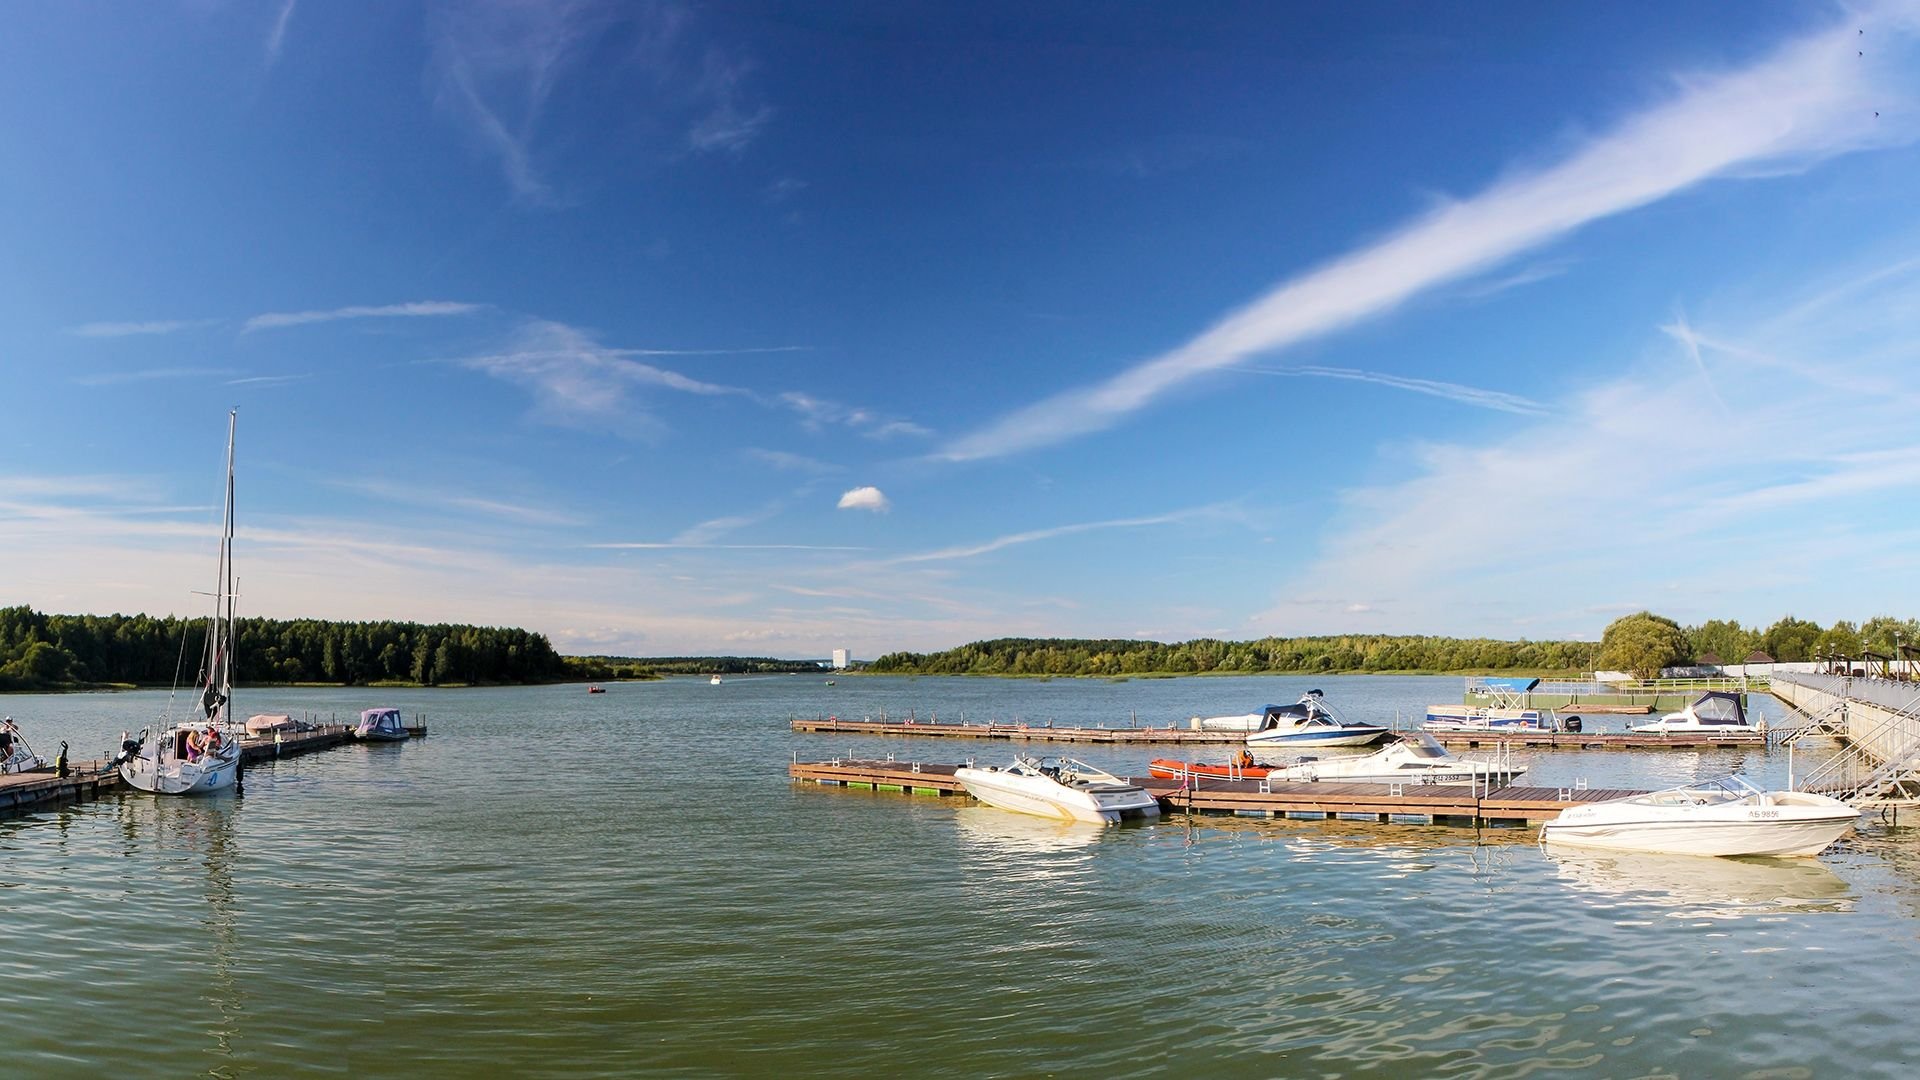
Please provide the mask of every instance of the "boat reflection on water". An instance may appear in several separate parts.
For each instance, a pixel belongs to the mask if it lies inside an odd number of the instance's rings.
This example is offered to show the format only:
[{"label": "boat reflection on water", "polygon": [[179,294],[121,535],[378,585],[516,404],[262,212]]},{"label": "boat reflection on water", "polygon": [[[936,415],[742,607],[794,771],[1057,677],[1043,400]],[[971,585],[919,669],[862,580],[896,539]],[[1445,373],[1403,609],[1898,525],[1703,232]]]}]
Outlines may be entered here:
[{"label": "boat reflection on water", "polygon": [[1011,814],[987,805],[960,807],[954,814],[960,838],[966,846],[982,849],[982,853],[998,856],[1019,856],[1041,854],[1056,854],[1086,848],[1098,842],[1110,827],[1099,823]]},{"label": "boat reflection on water", "polygon": [[[204,1052],[223,1063],[212,1068],[212,1075],[228,1075],[246,1008],[240,981],[239,901],[234,880],[235,865],[241,853],[235,822],[244,805],[239,798],[159,799],[129,797],[120,801],[118,816],[128,855],[135,854],[151,869],[148,926],[167,946],[168,961],[180,969],[181,984],[194,986],[204,1007],[196,1008],[180,998],[166,1002],[158,1014],[136,1019],[169,1024],[178,1032],[196,1028],[210,1041]],[[150,939],[133,947],[143,952],[153,947]]]},{"label": "boat reflection on water", "polygon": [[1713,857],[1571,849],[1554,846],[1542,848],[1563,881],[1592,896],[1625,904],[1677,909],[1672,914],[1690,917],[1734,917],[1763,914],[1852,911],[1857,897],[1849,885],[1820,862],[1804,859],[1757,857]]}]

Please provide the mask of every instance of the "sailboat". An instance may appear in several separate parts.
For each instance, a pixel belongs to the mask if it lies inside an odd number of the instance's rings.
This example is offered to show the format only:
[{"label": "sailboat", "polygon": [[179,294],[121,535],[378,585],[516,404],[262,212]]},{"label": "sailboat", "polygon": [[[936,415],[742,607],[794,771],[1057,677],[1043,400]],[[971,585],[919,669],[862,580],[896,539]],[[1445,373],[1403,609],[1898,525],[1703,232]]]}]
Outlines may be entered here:
[{"label": "sailboat", "polygon": [[206,651],[198,680],[200,718],[143,730],[137,739],[125,739],[116,760],[121,778],[135,789],[163,794],[196,794],[234,787],[240,766],[239,731],[230,722],[234,635],[232,544],[234,533],[234,436],[238,410],[229,413],[224,516],[214,610],[208,622]]}]

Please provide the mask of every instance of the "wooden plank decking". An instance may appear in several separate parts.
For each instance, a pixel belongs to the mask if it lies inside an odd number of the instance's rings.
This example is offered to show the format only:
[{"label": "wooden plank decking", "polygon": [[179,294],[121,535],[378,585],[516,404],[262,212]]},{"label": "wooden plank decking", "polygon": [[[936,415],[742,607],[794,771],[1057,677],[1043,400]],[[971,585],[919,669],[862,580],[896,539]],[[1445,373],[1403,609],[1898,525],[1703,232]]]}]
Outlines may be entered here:
[{"label": "wooden plank decking", "polygon": [[[932,721],[856,720],[827,717],[789,720],[792,731],[799,733],[992,739],[1018,742],[1201,745],[1240,745],[1245,733],[1194,730],[1181,727],[1061,727],[1023,723],[974,724]],[[1514,747],[1565,750],[1616,750],[1738,748],[1767,746],[1763,733],[1685,733],[1653,734],[1622,732],[1566,732],[1510,730],[1499,732],[1433,732],[1435,738],[1448,747],[1490,748],[1503,743]]]},{"label": "wooden plank decking", "polygon": [[[1632,790],[1576,790],[1523,786],[1478,789],[1469,785],[1377,784],[1327,782],[1273,784],[1263,791],[1259,781],[1203,781],[1189,788],[1176,779],[1128,778],[1154,794],[1164,809],[1280,817],[1363,818],[1382,822],[1415,817],[1432,823],[1485,824],[1535,824],[1552,819],[1569,806],[1640,794]],[[952,764],[843,758],[790,764],[789,776],[796,780],[850,788],[934,795],[965,795]]]}]

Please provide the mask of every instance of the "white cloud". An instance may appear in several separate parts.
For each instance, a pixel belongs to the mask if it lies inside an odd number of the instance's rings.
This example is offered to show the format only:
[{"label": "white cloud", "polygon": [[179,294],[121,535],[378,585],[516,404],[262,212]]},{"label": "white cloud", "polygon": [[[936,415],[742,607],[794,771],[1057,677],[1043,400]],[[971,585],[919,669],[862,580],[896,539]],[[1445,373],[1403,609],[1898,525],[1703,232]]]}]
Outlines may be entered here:
[{"label": "white cloud", "polygon": [[830,425],[844,426],[873,439],[884,440],[899,435],[922,436],[932,434],[926,427],[903,419],[888,419],[867,408],[846,405],[801,391],[786,391],[777,395],[776,402],[802,416],[802,426],[812,431]]},{"label": "white cloud", "polygon": [[747,448],[740,451],[743,457],[782,471],[808,473],[817,475],[844,471],[842,467],[791,452],[753,448]]},{"label": "white cloud", "polygon": [[1913,4],[1880,8],[1881,45],[1871,58],[1856,56],[1857,16],[1790,43],[1756,65],[1717,76],[1687,79],[1672,99],[1620,123],[1548,168],[1511,177],[1464,201],[1450,203],[1382,240],[1290,280],[1175,349],[1101,383],[1045,399],[951,443],[940,456],[964,460],[1010,455],[1105,429],[1193,379],[1261,353],[1296,344],[1375,317],[1438,285],[1478,273],[1595,220],[1646,205],[1714,177],[1777,172],[1854,150],[1907,142],[1914,125],[1876,116],[1910,79],[1909,37],[1920,19]]},{"label": "white cloud", "polygon": [[887,498],[876,486],[861,486],[849,490],[841,496],[837,505],[837,509],[856,509],[877,512],[884,512],[890,510],[890,504]]},{"label": "white cloud", "polygon": [[1920,396],[1902,389],[1920,354],[1920,261],[1910,260],[1811,290],[1836,299],[1819,305],[1771,296],[1751,303],[1754,319],[1718,318],[1661,327],[1670,343],[1609,381],[1557,404],[1552,416],[1522,422],[1474,442],[1382,447],[1385,460],[1413,463],[1399,478],[1346,492],[1344,510],[1319,538],[1319,556],[1295,572],[1259,621],[1266,632],[1327,632],[1340,629],[1333,617],[1363,605],[1382,630],[1558,637],[1598,631],[1595,612],[1635,597],[1670,596],[1667,613],[1682,620],[1713,617],[1769,620],[1789,609],[1825,620],[1919,602],[1906,567],[1875,577],[1856,570],[1875,561],[1902,558],[1893,539],[1913,532],[1911,509],[1920,490]]},{"label": "white cloud", "polygon": [[177,379],[208,378],[232,375],[236,373],[233,369],[194,367],[173,367],[90,374],[76,377],[73,382],[85,386],[103,386],[134,382]]},{"label": "white cloud", "polygon": [[483,310],[486,305],[449,301],[419,301],[396,304],[373,306],[359,305],[326,310],[262,314],[251,317],[243,324],[243,332],[360,318],[409,317],[439,317],[471,314]]},{"label": "white cloud", "polygon": [[331,486],[414,508],[430,508],[468,513],[538,525],[567,526],[583,524],[585,520],[578,515],[545,507],[513,503],[495,498],[467,495],[436,485],[413,485],[380,479],[336,480],[323,481]]},{"label": "white cloud", "polygon": [[1370,383],[1437,397],[1464,404],[1517,414],[1543,414],[1547,409],[1540,403],[1516,394],[1479,388],[1448,382],[1353,369],[1307,365],[1275,369],[1243,367],[1234,370],[1263,375],[1317,377]]},{"label": "white cloud", "polygon": [[651,386],[704,396],[748,395],[744,389],[706,382],[630,358],[625,350],[607,348],[582,330],[553,321],[531,320],[516,331],[505,352],[457,359],[459,365],[525,386],[534,393],[537,411],[550,422],[577,426],[625,419],[644,426],[652,421],[633,401],[632,392],[635,387]]},{"label": "white cloud", "polygon": [[1068,524],[1001,536],[987,541],[950,547],[927,552],[906,555],[887,560],[890,565],[965,559],[1019,545],[1094,531],[1155,526],[1187,520],[1205,513],[1217,511],[1219,507],[1205,507],[1156,516]]},{"label": "white cloud", "polygon": [[74,328],[70,333],[85,337],[115,337],[170,334],[183,330],[211,325],[216,320],[162,320],[141,322],[98,322],[85,324]]},{"label": "white cloud", "polygon": [[265,49],[267,66],[271,66],[277,61],[283,49],[288,29],[298,0],[284,0],[267,39]]}]

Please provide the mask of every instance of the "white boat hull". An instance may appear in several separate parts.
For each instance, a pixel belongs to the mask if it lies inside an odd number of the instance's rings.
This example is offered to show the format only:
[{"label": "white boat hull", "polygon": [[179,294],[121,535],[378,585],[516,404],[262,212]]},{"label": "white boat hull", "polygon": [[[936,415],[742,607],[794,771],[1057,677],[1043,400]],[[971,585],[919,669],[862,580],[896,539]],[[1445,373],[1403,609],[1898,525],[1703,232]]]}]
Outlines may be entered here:
[{"label": "white boat hull", "polygon": [[955,776],[973,798],[1001,809],[1044,817],[1106,824],[1117,822],[1127,817],[1155,817],[1160,812],[1157,800],[1142,788],[1128,785],[1098,785],[1087,787],[1072,787],[1043,778],[990,769],[960,768]]},{"label": "white boat hull", "polygon": [[1215,732],[1237,732],[1250,733],[1258,730],[1263,720],[1263,714],[1252,713],[1233,716],[1203,717],[1194,717],[1190,719],[1191,730]]},{"label": "white boat hull", "polygon": [[1335,726],[1314,725],[1289,729],[1277,728],[1252,734],[1246,738],[1246,746],[1258,757],[1264,752],[1312,747],[1366,746],[1390,734],[1385,728],[1371,725]]},{"label": "white boat hull", "polygon": [[1760,821],[1715,820],[1711,821],[1628,821],[1587,823],[1551,821],[1542,826],[1542,839],[1551,843],[1590,848],[1706,856],[1810,856],[1818,854],[1851,829],[1856,816],[1850,813],[1844,816]]},{"label": "white boat hull", "polygon": [[229,742],[220,752],[204,757],[196,763],[176,760],[156,761],[154,757],[142,755],[133,757],[119,765],[120,776],[130,786],[138,790],[160,794],[185,795],[209,793],[232,788],[236,784],[239,768],[239,747]]}]

